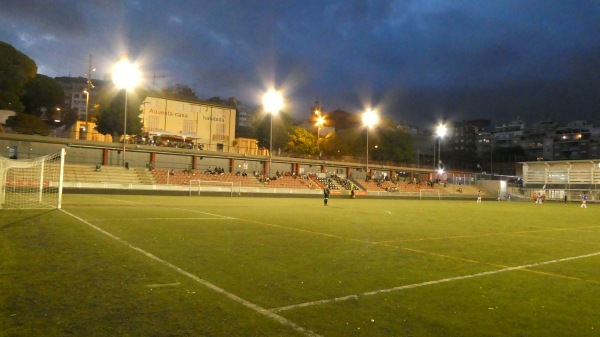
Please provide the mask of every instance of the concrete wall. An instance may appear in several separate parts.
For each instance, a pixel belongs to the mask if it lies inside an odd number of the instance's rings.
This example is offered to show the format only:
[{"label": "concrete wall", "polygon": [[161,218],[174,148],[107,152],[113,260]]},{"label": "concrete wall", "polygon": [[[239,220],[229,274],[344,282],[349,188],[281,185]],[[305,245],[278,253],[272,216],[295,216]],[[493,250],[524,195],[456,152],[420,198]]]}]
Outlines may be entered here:
[{"label": "concrete wall", "polygon": [[[182,170],[187,168],[195,162],[197,170],[206,170],[221,167],[227,172],[244,172],[263,171],[265,163],[270,159],[266,156],[190,149],[168,148],[155,146],[126,144],[125,159],[131,167],[146,167],[154,158],[154,167],[158,168]],[[102,164],[112,166],[123,166],[123,143],[101,142],[60,138],[0,133],[0,155],[6,157],[16,154],[17,159],[26,159],[59,152],[61,148],[65,148],[67,153],[65,160],[68,163],[81,163],[93,165]],[[362,179],[366,177],[365,167],[364,163],[340,162],[335,162],[301,158],[273,157],[272,161],[271,172],[292,172],[295,163],[305,173],[321,173],[345,175],[348,170],[354,179]],[[399,171],[414,172],[415,177],[420,175],[419,171],[426,175],[427,169],[418,169],[402,167],[382,166],[378,165],[375,171],[388,173],[392,170]]]}]

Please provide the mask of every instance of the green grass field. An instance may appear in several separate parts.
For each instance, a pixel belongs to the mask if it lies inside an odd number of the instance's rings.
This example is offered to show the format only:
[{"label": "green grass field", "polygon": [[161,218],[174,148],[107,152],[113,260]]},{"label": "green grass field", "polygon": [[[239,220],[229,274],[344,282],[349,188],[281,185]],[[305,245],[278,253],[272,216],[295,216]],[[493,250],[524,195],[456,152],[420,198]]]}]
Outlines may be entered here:
[{"label": "green grass field", "polygon": [[581,210],[577,204],[506,202],[445,201],[334,199],[324,208],[320,198],[253,198],[94,195],[64,195],[63,210],[43,211],[0,211],[0,336],[417,336],[600,336],[600,206],[592,204]]}]

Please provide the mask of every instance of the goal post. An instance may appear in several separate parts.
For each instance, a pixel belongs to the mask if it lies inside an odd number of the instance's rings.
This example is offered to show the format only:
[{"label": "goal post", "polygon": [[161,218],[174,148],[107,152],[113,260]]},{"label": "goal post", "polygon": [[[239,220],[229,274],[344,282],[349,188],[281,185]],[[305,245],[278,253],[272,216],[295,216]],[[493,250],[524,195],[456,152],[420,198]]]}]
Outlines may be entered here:
[{"label": "goal post", "polygon": [[419,192],[419,198],[420,200],[427,199],[436,199],[441,200],[441,193],[439,190],[433,189],[420,189]]},{"label": "goal post", "polygon": [[0,209],[60,209],[62,202],[62,193],[63,185],[65,149],[61,149],[58,153],[31,159],[21,160],[9,159],[4,157],[0,157]]},{"label": "goal post", "polygon": [[241,183],[236,183],[229,181],[218,181],[196,180],[190,180],[189,185],[189,195],[201,195],[201,192],[222,192],[229,193],[230,196],[232,196],[236,193],[241,196]]}]

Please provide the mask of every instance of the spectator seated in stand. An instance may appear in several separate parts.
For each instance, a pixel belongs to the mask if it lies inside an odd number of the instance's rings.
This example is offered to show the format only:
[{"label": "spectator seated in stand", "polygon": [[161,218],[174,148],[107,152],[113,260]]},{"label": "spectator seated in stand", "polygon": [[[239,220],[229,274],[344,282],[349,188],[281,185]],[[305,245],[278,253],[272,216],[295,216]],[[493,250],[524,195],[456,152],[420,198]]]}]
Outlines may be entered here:
[{"label": "spectator seated in stand", "polygon": [[96,165],[95,170],[96,172],[100,172],[101,170],[101,165]]}]

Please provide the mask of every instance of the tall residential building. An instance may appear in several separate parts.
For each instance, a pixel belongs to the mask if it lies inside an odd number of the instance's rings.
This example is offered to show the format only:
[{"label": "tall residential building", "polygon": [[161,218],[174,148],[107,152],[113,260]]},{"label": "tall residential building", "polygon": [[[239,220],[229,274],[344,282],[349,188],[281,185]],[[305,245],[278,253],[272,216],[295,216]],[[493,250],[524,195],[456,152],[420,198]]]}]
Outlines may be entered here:
[{"label": "tall residential building", "polygon": [[109,81],[94,79],[91,80],[93,85],[89,98],[89,116],[86,116],[86,99],[87,99],[85,91],[87,88],[87,79],[83,77],[55,77],[54,79],[61,85],[64,91],[64,102],[60,109],[65,113],[68,111],[73,111],[77,112],[78,120],[86,120],[88,117],[91,118],[95,116],[95,111],[94,106],[97,102],[98,94],[106,85],[110,83]]},{"label": "tall residential building", "polygon": [[229,105],[234,107],[236,110],[236,122],[238,127],[252,127],[252,115],[245,105],[239,100],[235,97],[230,97],[228,100]]},{"label": "tall residential building", "polygon": [[558,123],[551,121],[541,121],[524,127],[521,144],[525,153],[525,156],[530,160],[551,160],[553,151],[553,140],[555,131],[558,127]]},{"label": "tall residential building", "polygon": [[547,159],[554,160],[566,160],[571,159],[575,160],[582,159],[598,159],[598,140],[597,135],[592,124],[586,121],[575,121],[569,123],[565,126],[556,128],[553,139],[553,156]]},{"label": "tall residential building", "polygon": [[508,124],[504,124],[496,127],[492,134],[492,145],[497,148],[502,148],[521,147],[521,141],[525,127],[525,122],[519,119],[513,121]]}]

